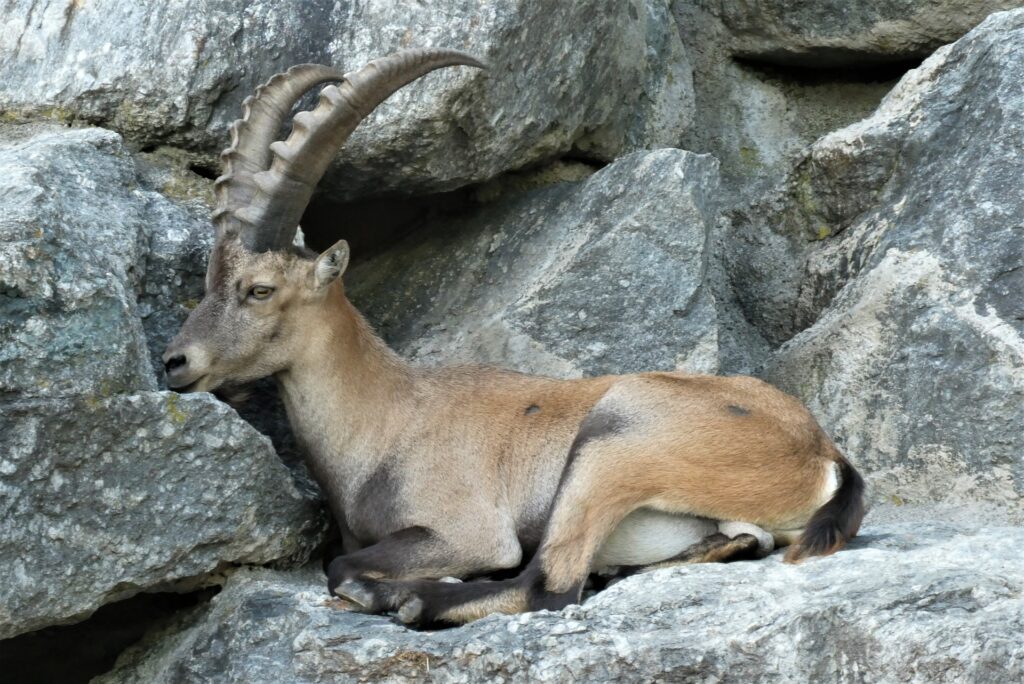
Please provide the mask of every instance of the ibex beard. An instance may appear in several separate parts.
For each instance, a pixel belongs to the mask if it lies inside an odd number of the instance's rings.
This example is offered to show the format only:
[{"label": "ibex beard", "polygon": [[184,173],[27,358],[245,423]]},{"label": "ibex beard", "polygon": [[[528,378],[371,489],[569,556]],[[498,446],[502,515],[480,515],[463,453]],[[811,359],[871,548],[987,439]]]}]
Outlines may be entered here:
[{"label": "ibex beard", "polygon": [[[346,75],[319,65],[301,65],[274,77],[243,104],[243,117],[232,126],[232,146],[223,153],[224,173],[217,181],[216,240],[210,256],[205,295],[164,355],[169,386],[180,391],[210,391],[272,375],[277,381],[293,428],[342,532],[344,551],[328,567],[328,589],[368,612],[394,611],[410,625],[460,624],[489,614],[560,608],[579,600],[589,573],[616,568],[627,571],[677,564],[755,558],[788,544],[787,561],[835,552],[857,533],[864,512],[862,479],[799,402],[757,379],[659,372],[569,380],[536,377],[478,365],[428,369],[411,366],[386,347],[346,298],[342,280],[350,252],[342,240],[318,256],[292,244],[299,219],[328,164],[360,120],[397,89],[436,68],[455,65],[482,67],[476,59],[453,50],[403,50]],[[287,140],[274,140],[295,102],[310,88],[328,82],[315,109],[297,114]],[[438,582],[446,576],[468,578],[520,567],[530,559],[515,577],[498,581]]]}]

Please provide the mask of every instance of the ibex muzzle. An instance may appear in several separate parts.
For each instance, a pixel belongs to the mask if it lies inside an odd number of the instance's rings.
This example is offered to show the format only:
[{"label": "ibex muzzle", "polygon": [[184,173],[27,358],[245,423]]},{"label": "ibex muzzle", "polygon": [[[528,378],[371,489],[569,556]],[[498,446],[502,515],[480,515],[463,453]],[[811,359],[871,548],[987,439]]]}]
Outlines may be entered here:
[{"label": "ibex muzzle", "polygon": [[[232,146],[223,154],[225,173],[217,182],[216,239],[207,274],[207,293],[164,356],[169,385],[182,391],[210,390],[271,375],[277,379],[292,427],[341,529],[345,552],[329,563],[328,588],[366,611],[395,611],[409,625],[458,624],[490,613],[559,608],[580,599],[583,583],[591,570],[759,557],[778,545],[791,545],[787,560],[834,552],[857,532],[864,512],[862,479],[798,401],[753,378],[704,376],[663,372],[569,380],[536,377],[480,366],[425,369],[411,366],[388,349],[346,299],[341,279],[350,255],[343,240],[318,256],[292,245],[298,219],[329,162],[361,118],[396,89],[433,69],[449,65],[481,66],[475,59],[452,50],[411,50],[392,55],[345,76],[324,66],[304,65],[274,77],[244,104],[243,118],[232,126]],[[291,135],[282,143],[273,139],[295,102],[309,87],[329,81],[315,109],[295,116]],[[435,578],[472,576],[515,567],[533,557],[513,580],[440,584]]]}]

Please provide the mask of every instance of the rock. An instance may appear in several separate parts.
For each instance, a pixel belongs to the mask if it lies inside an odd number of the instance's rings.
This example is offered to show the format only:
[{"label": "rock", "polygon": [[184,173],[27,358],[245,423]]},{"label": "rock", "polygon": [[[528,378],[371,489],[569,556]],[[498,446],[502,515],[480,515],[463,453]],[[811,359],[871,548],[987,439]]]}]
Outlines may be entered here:
[{"label": "rock", "polygon": [[[766,369],[768,378],[802,397],[855,461],[873,477],[879,496],[904,501],[1002,500],[1020,505],[1024,489],[1024,371],[1024,309],[1020,302],[1024,201],[1015,189],[1024,172],[1024,12],[996,13],[960,41],[939,51],[900,83],[871,118],[823,138],[813,147],[777,199],[776,211],[735,229],[734,244],[745,245],[730,271],[749,318],[777,342],[790,338]],[[788,243],[798,256],[789,267],[779,254]]]},{"label": "rock", "polygon": [[304,562],[325,526],[318,500],[301,495],[268,440],[207,394],[183,396],[169,392],[146,392],[103,399],[44,399],[6,403],[0,413],[0,428],[5,444],[0,460],[0,555],[8,572],[0,591],[0,639],[47,626],[81,620],[104,603],[123,599],[145,590],[183,588],[210,581],[210,576],[235,563]]},{"label": "rock", "polygon": [[224,405],[207,396],[186,397],[158,392],[147,342],[157,366],[164,345],[187,313],[187,296],[201,297],[205,255],[212,233],[202,200],[184,206],[147,187],[174,179],[201,189],[206,182],[169,167],[139,170],[117,134],[99,129],[69,129],[51,125],[0,126],[0,337],[0,434],[4,435],[0,463],[0,556],[12,574],[0,593],[0,638],[86,617],[99,606],[155,587],[179,586],[182,580],[205,582],[227,562],[265,563],[279,559],[305,560],[321,539],[325,522],[318,492],[300,470],[293,475],[278,459],[268,441]]},{"label": "rock", "polygon": [[[160,174],[150,163],[141,172],[116,133],[99,129],[70,129],[50,125],[0,126],[0,251],[0,331],[6,342],[0,354],[0,397],[59,397],[82,394],[100,397],[128,391],[157,389],[153,370],[160,372],[159,354],[202,293],[206,256],[213,237],[206,203],[197,197],[209,182],[185,170],[165,168]],[[171,200],[154,189],[177,189],[177,195],[189,204]]]},{"label": "rock", "polygon": [[142,9],[126,0],[80,2],[17,0],[0,9],[0,108],[7,119],[43,116],[91,123],[115,129],[140,146],[171,144],[191,150],[211,169],[228,140],[227,125],[239,115],[241,101],[273,74],[301,62],[331,63],[350,70],[399,48],[436,46],[465,49],[490,63],[488,73],[464,68],[444,70],[397,94],[357,132],[322,188],[336,200],[369,194],[437,191],[485,180],[502,172],[572,152],[609,160],[627,150],[675,144],[690,122],[693,104],[689,65],[664,0],[562,2],[513,0],[482,4],[465,0],[410,7],[405,2],[344,3],[322,0],[295,5],[237,0],[171,3]]},{"label": "rock", "polygon": [[908,68],[906,61],[877,65],[869,57],[846,68],[824,69],[782,65],[752,58],[736,59],[737,35],[724,25],[720,14],[741,12],[741,3],[675,2],[672,11],[692,65],[695,96],[694,121],[678,146],[689,150],[714,154],[722,164],[723,183],[736,206],[746,206],[778,183],[812,143],[823,135],[867,117]]},{"label": "rock", "polygon": [[874,62],[896,61],[924,57],[940,46],[958,39],[993,12],[1019,7],[1019,0],[862,0],[855,2],[844,0],[788,1],[755,0],[738,2],[700,3],[723,24],[730,38],[729,45],[732,54],[747,59],[816,68],[850,65],[861,66]]},{"label": "rock", "polygon": [[708,235],[716,219],[717,165],[712,157],[668,149],[626,156],[583,181],[558,184],[504,197],[459,220],[444,219],[420,228],[393,249],[352,268],[345,278],[353,300],[401,354],[427,364],[456,361],[487,362],[524,371],[562,376],[679,368],[713,373],[719,365],[714,296],[705,282]]},{"label": "rock", "polygon": [[582,604],[554,614],[546,611],[518,616],[493,616],[461,628],[431,633],[412,632],[386,618],[347,613],[327,597],[319,572],[239,571],[210,605],[184,618],[177,627],[152,636],[122,655],[117,667],[100,682],[203,682],[213,680],[323,682],[339,680],[434,681],[701,681],[892,681],[923,682],[1014,681],[1024,676],[1024,650],[1019,637],[1024,625],[1024,568],[1019,554],[1024,528],[963,529],[936,522],[903,522],[873,526],[847,550],[795,566],[784,564],[778,553],[762,561],[680,567],[627,578]]},{"label": "rock", "polygon": [[134,286],[143,267],[145,250],[144,223],[153,198],[137,192],[131,162],[116,133],[96,129],[69,131],[54,127],[25,129],[7,126],[0,136],[0,201],[5,209],[0,216],[0,290],[0,334],[5,340],[0,356],[0,396],[56,397],[71,394],[106,396],[122,391],[156,389],[147,359],[144,334],[136,310]]}]

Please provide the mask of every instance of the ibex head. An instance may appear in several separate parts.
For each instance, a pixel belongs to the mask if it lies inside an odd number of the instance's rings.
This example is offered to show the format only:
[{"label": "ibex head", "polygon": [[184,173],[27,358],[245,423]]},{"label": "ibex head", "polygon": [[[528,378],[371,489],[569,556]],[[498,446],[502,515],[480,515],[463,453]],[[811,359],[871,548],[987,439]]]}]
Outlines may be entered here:
[{"label": "ibex head", "polygon": [[[318,256],[293,245],[296,228],[315,188],[336,153],[362,119],[392,93],[430,71],[449,65],[484,66],[475,59],[456,50],[406,50],[375,61],[348,75],[320,65],[300,65],[274,77],[243,102],[243,117],[231,125],[231,146],[222,153],[224,172],[215,183],[217,206],[213,218],[217,234],[207,269],[205,298],[191,314],[163,356],[169,386],[180,391],[211,391],[222,385],[244,383],[284,370],[302,339],[302,321],[338,281],[348,262],[348,246],[343,240]],[[323,89],[317,107],[294,116],[291,134],[283,142],[274,140],[295,103],[309,88],[331,81],[338,82]]]}]

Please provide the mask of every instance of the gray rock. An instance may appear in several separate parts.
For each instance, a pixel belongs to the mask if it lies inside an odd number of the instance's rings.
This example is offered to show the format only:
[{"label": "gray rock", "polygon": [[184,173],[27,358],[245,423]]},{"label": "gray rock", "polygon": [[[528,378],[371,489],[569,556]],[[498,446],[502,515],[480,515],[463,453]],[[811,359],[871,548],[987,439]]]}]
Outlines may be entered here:
[{"label": "gray rock", "polygon": [[940,46],[958,39],[993,12],[1021,6],[1020,0],[858,0],[826,0],[804,1],[753,0],[741,2],[705,3],[709,11],[721,21],[729,35],[731,54],[760,61],[803,65],[815,68],[845,65],[862,66],[869,63],[912,59],[926,56]]},{"label": "gray rock", "polygon": [[[278,459],[269,443],[226,406],[210,398],[159,394],[147,342],[154,362],[187,313],[187,297],[201,297],[205,255],[211,236],[203,190],[208,183],[182,169],[140,161],[141,172],[116,133],[97,129],[69,129],[51,125],[4,126],[0,130],[0,348],[0,556],[13,574],[0,592],[0,638],[58,623],[82,619],[104,603],[185,580],[206,581],[227,562],[263,563],[291,556],[302,561],[320,540],[325,522],[318,493],[301,471],[293,475]],[[184,205],[150,188],[178,189]]]},{"label": "gray rock", "polygon": [[169,392],[151,392],[99,400],[29,400],[7,403],[0,412],[0,434],[4,435],[0,458],[0,557],[6,570],[0,593],[0,639],[47,626],[83,619],[102,604],[122,599],[148,589],[167,590],[210,582],[229,563],[305,562],[325,526],[318,500],[301,495],[268,441],[209,395],[182,396]]},{"label": "gray rock", "polygon": [[156,389],[160,353],[193,304],[202,296],[206,257],[212,237],[207,206],[202,198],[209,182],[184,169],[164,166],[162,170],[142,159],[140,170],[116,133],[99,129],[70,129],[50,125],[0,126],[0,272],[0,336],[6,341],[0,353],[0,397],[55,397],[83,394],[100,397],[128,391]]},{"label": "gray rock", "polygon": [[162,150],[156,153],[136,155],[134,160],[140,186],[159,198],[150,204],[145,229],[144,271],[137,288],[137,313],[141,318],[153,370],[158,378],[163,379],[162,355],[169,342],[177,333],[191,309],[195,307],[204,295],[206,266],[214,235],[210,215],[212,200],[212,183],[190,171],[180,151]]},{"label": "gray rock", "polygon": [[825,134],[867,117],[906,69],[902,64],[877,66],[860,64],[841,71],[785,67],[759,60],[736,58],[736,36],[722,21],[720,13],[737,12],[751,3],[675,2],[672,10],[692,65],[695,94],[694,122],[678,147],[714,154],[722,164],[723,183],[740,207],[761,196],[792,168],[809,145]]},{"label": "gray rock", "polygon": [[716,219],[717,163],[710,157],[669,149],[627,156],[581,182],[558,184],[505,197],[459,220],[445,219],[423,227],[393,249],[352,268],[345,278],[355,303],[402,354],[428,364],[460,360],[487,362],[524,371],[561,376],[678,368],[714,373],[719,362],[714,298],[705,282],[708,234]]},{"label": "gray rock", "polygon": [[297,681],[590,681],[886,681],[919,682],[1014,681],[1024,676],[1024,648],[1019,637],[1024,625],[1024,567],[1019,554],[1024,528],[1010,526],[968,531],[935,521],[872,526],[847,551],[794,566],[783,564],[778,553],[762,561],[676,568],[628,578],[578,606],[517,616],[493,616],[459,629],[430,633],[411,632],[385,618],[346,613],[327,597],[319,573],[238,572],[209,606],[127,652],[103,682]]},{"label": "gray rock", "polygon": [[393,191],[408,193],[448,189],[573,151],[608,159],[630,149],[675,144],[692,119],[690,69],[664,0],[562,2],[513,0],[482,4],[468,0],[410,6],[405,2],[343,3],[321,0],[299,3],[233,0],[169,3],[143,8],[125,0],[79,2],[16,0],[0,9],[0,107],[7,118],[46,116],[101,125],[118,131],[139,145],[171,144],[189,149],[211,167],[227,140],[227,125],[239,115],[241,101],[272,74],[300,62],[330,63],[349,69],[400,48],[436,46],[464,49],[485,59],[492,66],[487,74],[469,69],[447,69],[398,94],[358,131],[324,186],[335,199]]},{"label": "gray rock", "polygon": [[47,397],[81,394],[104,396],[123,391],[156,388],[147,360],[143,330],[136,311],[134,288],[145,258],[144,224],[152,198],[137,191],[132,165],[116,133],[95,129],[70,131],[54,127],[23,129],[7,126],[0,137],[0,200],[4,209],[0,216],[0,335],[5,341],[0,352],[0,397],[13,395]]},{"label": "gray rock", "polygon": [[[1024,488],[1024,371],[1024,310],[1021,306],[1024,202],[1016,188],[1024,172],[1024,78],[1024,10],[995,14],[953,46],[943,48],[903,80],[871,118],[825,137],[814,146],[777,200],[777,211],[737,229],[735,244],[747,244],[731,273],[750,316],[770,338],[788,341],[765,371],[770,379],[804,398],[857,463],[872,475],[879,495],[909,501],[976,499],[1020,503]],[[800,255],[790,267],[778,255],[787,243]]]}]

